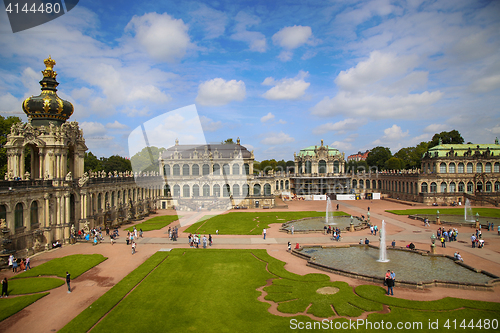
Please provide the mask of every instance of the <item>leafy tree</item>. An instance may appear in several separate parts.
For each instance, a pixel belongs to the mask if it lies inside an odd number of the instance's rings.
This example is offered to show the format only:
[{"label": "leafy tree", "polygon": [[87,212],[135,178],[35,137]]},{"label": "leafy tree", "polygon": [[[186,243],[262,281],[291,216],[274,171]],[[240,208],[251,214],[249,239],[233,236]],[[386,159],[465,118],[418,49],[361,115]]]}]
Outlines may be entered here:
[{"label": "leafy tree", "polygon": [[366,161],[362,160],[359,161],[351,160],[350,161],[346,163],[346,171],[347,173],[351,173],[353,170],[355,174],[356,174],[363,171],[368,172],[369,172],[369,167]]},{"label": "leafy tree", "polygon": [[85,172],[94,171],[94,172],[103,170],[101,162],[91,151],[85,153],[84,160],[84,170]]},{"label": "leafy tree", "polygon": [[367,157],[366,162],[370,167],[374,166],[378,168],[378,170],[382,170],[385,168],[385,164],[392,156],[390,149],[385,147],[378,146],[378,147],[373,148],[369,153]]},{"label": "leafy tree", "polygon": [[[113,155],[112,157],[106,158],[101,159],[102,163],[103,170],[107,173],[117,171],[119,172],[132,171],[132,168],[131,161],[123,157],[117,155]],[[157,169],[153,171],[160,171]]]},{"label": "leafy tree", "polygon": [[134,172],[151,171],[159,171],[159,162],[158,160],[160,152],[167,150],[164,148],[158,148],[154,146],[150,147],[146,147],[142,149],[142,150],[131,157],[131,164]]},{"label": "leafy tree", "polygon": [[221,142],[221,144],[234,144],[234,142],[232,138],[230,138],[226,139],[227,140]]},{"label": "leafy tree", "polygon": [[385,168],[389,170],[399,170],[403,169],[404,163],[404,161],[394,156],[389,159],[386,162]]},{"label": "leafy tree", "polygon": [[7,163],[8,159],[6,154],[6,150],[4,146],[7,141],[7,136],[10,132],[11,126],[15,123],[21,122],[21,119],[19,117],[11,116],[5,118],[2,116],[0,116],[0,177],[3,177],[7,171]]},{"label": "leafy tree", "polygon": [[456,130],[453,130],[448,132],[444,131],[438,134],[436,133],[433,137],[429,144],[428,148],[431,148],[438,145],[439,143],[439,139],[441,139],[443,144],[463,144],[464,140],[460,133]]}]

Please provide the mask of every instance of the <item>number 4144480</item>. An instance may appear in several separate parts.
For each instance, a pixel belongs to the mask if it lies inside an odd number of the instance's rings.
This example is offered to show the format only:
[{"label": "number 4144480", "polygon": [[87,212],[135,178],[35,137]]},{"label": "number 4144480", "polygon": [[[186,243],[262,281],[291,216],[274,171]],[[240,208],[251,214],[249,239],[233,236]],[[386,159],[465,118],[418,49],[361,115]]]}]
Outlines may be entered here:
[{"label": "number 4144480", "polygon": [[16,13],[14,14],[23,13],[43,13],[50,14],[54,13],[56,14],[60,12],[61,8],[60,4],[57,2],[53,4],[49,2],[45,3],[41,3],[38,7],[35,3],[30,4],[26,3],[9,3],[6,8],[6,10],[9,14]]}]

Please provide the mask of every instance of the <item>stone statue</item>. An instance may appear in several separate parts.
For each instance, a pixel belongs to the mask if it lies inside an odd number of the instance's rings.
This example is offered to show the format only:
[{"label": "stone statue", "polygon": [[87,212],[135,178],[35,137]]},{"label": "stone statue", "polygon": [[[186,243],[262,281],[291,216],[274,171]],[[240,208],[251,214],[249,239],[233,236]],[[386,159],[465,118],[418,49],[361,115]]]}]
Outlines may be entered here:
[{"label": "stone statue", "polygon": [[48,170],[46,170],[44,176],[44,180],[49,180],[50,178],[50,176]]},{"label": "stone statue", "polygon": [[24,176],[25,181],[26,180],[30,180],[30,173],[28,172],[26,172]]},{"label": "stone statue", "polygon": [[67,182],[68,181],[71,181],[73,179],[71,171],[70,173],[69,171],[65,178]]}]

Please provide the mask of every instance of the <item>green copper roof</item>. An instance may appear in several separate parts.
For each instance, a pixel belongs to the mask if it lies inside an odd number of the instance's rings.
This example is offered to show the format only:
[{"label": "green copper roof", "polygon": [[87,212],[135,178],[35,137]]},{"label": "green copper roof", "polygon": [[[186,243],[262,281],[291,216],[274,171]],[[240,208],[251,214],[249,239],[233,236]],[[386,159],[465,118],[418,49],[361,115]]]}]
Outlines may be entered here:
[{"label": "green copper roof", "polygon": [[[314,156],[315,154],[315,152],[314,152],[317,147],[318,150],[321,146],[309,146],[309,147],[301,149],[298,154],[298,156],[305,156],[309,155],[310,156]],[[328,155],[334,156],[339,154],[339,152],[338,150],[334,148],[328,147]],[[325,148],[328,146],[323,146]]]},{"label": "green copper roof", "polygon": [[453,147],[453,150],[456,154],[456,156],[464,156],[464,154],[470,150],[473,156],[476,151],[478,151],[481,153],[487,152],[488,148],[492,156],[500,156],[500,144],[496,143],[490,144],[441,144],[431,148],[428,151],[432,157],[446,157]]}]

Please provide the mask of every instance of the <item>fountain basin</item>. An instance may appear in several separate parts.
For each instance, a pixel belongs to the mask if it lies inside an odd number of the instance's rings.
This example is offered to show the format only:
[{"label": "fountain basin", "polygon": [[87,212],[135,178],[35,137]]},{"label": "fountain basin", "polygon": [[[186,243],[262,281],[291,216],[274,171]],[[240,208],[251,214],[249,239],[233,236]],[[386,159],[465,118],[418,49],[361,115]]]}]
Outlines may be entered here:
[{"label": "fountain basin", "polygon": [[[475,215],[474,220],[466,221],[463,216],[459,215],[440,214],[439,216],[441,224],[455,225],[460,226],[475,226]],[[485,217],[479,216],[478,218],[482,228],[486,228],[488,223],[488,222],[492,223],[496,226],[500,225],[500,219],[491,217]],[[409,218],[416,219],[423,221],[427,218],[431,222],[436,223],[436,214],[415,214],[413,215],[408,215]]]},{"label": "fountain basin", "polygon": [[[291,227],[293,224],[295,233],[305,233],[324,232],[324,228],[326,221],[326,217],[312,217],[308,218],[304,218],[299,220],[294,220],[284,223],[280,229],[280,231],[291,233]],[[335,222],[330,224],[333,228],[339,227],[343,231],[349,228],[351,220],[351,215],[347,216],[335,216],[333,220]],[[357,230],[362,229],[367,227],[366,223],[358,217],[354,216],[355,229]]]},{"label": "fountain basin", "polygon": [[292,252],[308,261],[308,266],[342,275],[370,281],[382,284],[384,276],[388,269],[393,270],[396,274],[396,286],[402,286],[412,288],[423,288],[435,286],[442,286],[466,289],[489,290],[500,283],[500,278],[488,272],[477,270],[446,255],[433,255],[403,248],[395,249],[387,249],[387,257],[391,260],[387,262],[377,262],[379,255],[379,248],[369,245],[345,245],[341,247],[304,247]]}]

